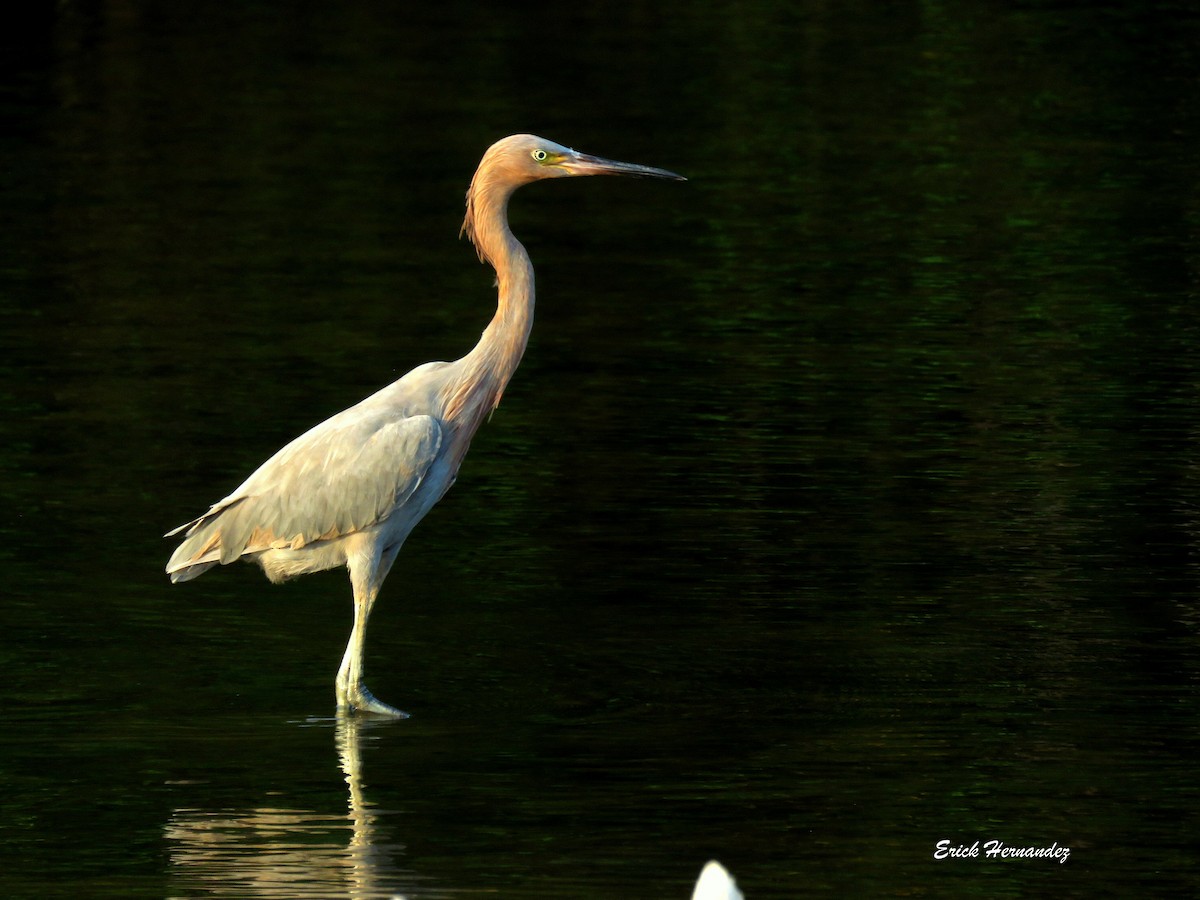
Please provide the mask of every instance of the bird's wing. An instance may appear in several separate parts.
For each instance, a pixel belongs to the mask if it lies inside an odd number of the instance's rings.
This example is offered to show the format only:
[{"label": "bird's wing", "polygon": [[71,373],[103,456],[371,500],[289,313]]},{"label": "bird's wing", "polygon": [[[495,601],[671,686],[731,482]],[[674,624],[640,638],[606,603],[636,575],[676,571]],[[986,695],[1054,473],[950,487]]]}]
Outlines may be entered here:
[{"label": "bird's wing", "polygon": [[315,427],[280,450],[249,477],[236,491],[217,503],[201,517],[167,534],[186,533],[187,538],[171,558],[166,571],[173,572],[204,563],[229,563],[243,555],[273,548],[300,548],[313,542],[334,539],[376,524],[409,499],[421,484],[441,448],[442,430],[437,420],[425,414],[395,419],[351,409]]}]

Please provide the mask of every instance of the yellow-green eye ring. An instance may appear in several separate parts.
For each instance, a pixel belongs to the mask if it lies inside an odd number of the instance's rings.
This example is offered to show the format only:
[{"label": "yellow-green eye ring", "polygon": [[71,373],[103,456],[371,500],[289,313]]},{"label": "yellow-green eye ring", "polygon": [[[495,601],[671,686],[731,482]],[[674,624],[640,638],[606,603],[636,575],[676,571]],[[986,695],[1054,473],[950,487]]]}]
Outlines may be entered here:
[{"label": "yellow-green eye ring", "polygon": [[542,149],[534,149],[531,154],[533,159],[538,162],[543,162],[547,159],[548,155],[546,151]]}]

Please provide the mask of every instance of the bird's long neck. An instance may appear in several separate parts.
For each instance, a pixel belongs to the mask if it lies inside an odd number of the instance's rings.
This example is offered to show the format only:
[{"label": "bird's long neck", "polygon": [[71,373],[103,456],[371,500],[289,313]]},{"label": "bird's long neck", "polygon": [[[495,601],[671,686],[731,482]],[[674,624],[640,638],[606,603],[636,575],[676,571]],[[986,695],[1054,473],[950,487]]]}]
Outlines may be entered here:
[{"label": "bird's long neck", "polygon": [[528,254],[510,230],[507,221],[507,203],[513,188],[498,188],[486,182],[473,183],[469,192],[463,230],[474,243],[481,259],[494,267],[497,273],[498,303],[496,313],[473,350],[459,361],[462,371],[454,394],[447,405],[447,418],[461,422],[473,431],[499,402],[502,394],[523,356],[532,326],[535,296],[534,273]]}]

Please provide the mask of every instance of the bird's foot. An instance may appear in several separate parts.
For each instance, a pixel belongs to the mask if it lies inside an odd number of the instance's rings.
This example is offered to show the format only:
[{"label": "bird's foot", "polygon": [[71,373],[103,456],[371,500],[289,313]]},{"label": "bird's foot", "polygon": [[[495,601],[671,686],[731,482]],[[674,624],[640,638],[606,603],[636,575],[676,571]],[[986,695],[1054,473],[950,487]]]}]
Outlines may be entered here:
[{"label": "bird's foot", "polygon": [[408,718],[409,714],[397,708],[378,700],[363,684],[359,683],[344,693],[339,689],[338,704],[340,709],[349,709],[357,712],[402,719]]}]

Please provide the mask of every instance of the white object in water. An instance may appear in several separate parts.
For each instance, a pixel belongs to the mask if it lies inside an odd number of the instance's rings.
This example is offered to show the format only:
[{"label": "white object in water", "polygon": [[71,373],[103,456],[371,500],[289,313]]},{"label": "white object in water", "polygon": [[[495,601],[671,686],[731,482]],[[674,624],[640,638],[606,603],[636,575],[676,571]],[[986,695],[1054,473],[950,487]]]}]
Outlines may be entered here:
[{"label": "white object in water", "polygon": [[691,900],[745,900],[729,872],[718,862],[714,860],[707,863],[701,873],[694,890]]}]

